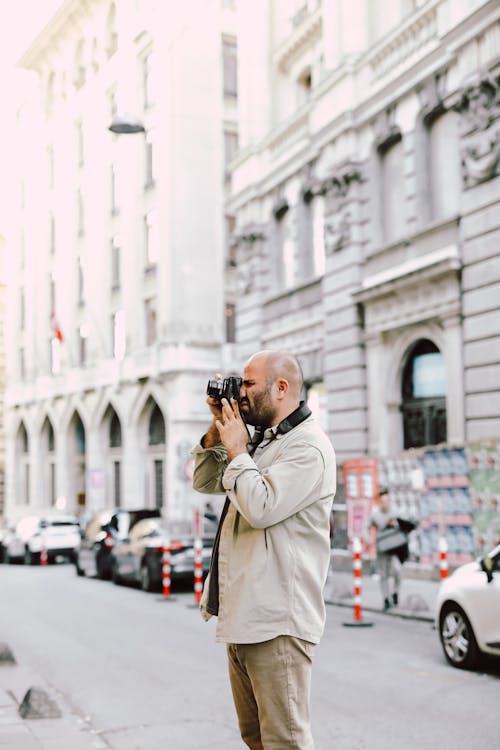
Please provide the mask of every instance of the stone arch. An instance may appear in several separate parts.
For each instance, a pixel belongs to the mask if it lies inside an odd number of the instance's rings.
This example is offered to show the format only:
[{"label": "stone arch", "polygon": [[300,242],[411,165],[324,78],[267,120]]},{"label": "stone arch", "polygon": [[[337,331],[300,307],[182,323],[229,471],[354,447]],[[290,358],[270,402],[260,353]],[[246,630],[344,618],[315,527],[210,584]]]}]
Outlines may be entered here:
[{"label": "stone arch", "polygon": [[66,436],[68,465],[68,495],[67,502],[69,508],[81,512],[85,511],[86,499],[86,473],[87,467],[86,454],[87,430],[85,422],[78,407],[74,407],[71,412],[67,421],[65,430],[62,434]]},{"label": "stone arch", "polygon": [[57,448],[57,442],[56,431],[52,420],[49,415],[45,413],[40,429],[40,469],[42,473],[42,478],[39,485],[43,496],[43,503],[44,507],[55,506],[57,498],[57,480],[56,476],[57,468],[56,452]]},{"label": "stone arch", "polygon": [[156,507],[160,509],[164,506],[166,495],[165,468],[167,464],[167,431],[165,414],[157,400],[150,393],[144,401],[137,420],[137,431],[139,447],[139,452],[142,457],[142,464],[144,468],[143,487],[144,503],[146,507]]},{"label": "stone arch", "polygon": [[30,442],[30,434],[25,424],[25,420],[21,418],[15,431],[15,440],[14,487],[16,499],[16,504],[27,506],[31,504],[31,465]]},{"label": "stone arch", "polygon": [[106,506],[120,507],[122,503],[122,482],[123,460],[124,433],[120,416],[113,403],[109,401],[102,414],[98,429],[99,451],[103,459],[103,464],[105,475]]}]

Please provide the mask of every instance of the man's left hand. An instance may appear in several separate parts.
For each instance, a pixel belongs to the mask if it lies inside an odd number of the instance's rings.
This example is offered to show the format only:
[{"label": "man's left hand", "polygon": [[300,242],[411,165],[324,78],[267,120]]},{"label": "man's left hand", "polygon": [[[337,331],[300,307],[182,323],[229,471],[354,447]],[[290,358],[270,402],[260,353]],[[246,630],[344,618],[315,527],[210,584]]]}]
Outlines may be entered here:
[{"label": "man's left hand", "polygon": [[229,461],[233,460],[236,456],[247,452],[247,445],[249,437],[247,428],[240,414],[238,403],[235,399],[231,399],[231,404],[224,398],[222,401],[222,420],[216,420],[216,424],[219,431],[220,437],[227,451]]}]

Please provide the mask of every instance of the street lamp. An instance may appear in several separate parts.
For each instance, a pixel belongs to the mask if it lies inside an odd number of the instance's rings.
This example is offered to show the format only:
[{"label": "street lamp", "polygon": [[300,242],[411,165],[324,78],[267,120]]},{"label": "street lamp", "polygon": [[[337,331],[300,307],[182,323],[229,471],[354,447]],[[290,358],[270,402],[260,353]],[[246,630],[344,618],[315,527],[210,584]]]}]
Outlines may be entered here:
[{"label": "street lamp", "polygon": [[145,132],[145,128],[140,119],[131,115],[125,114],[122,116],[115,116],[108,128],[111,132],[118,134],[131,134]]}]

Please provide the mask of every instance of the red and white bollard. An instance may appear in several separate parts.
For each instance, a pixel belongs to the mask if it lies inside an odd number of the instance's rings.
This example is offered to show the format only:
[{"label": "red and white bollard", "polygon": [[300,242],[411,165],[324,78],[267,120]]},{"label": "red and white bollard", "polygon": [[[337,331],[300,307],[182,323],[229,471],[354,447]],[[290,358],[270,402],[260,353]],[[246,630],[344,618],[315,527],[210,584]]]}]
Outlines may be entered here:
[{"label": "red and white bollard", "polygon": [[354,591],[354,618],[352,622],[344,622],[343,626],[373,626],[372,622],[363,621],[362,614],[362,559],[361,555],[362,549],[362,544],[359,537],[354,537],[352,542],[353,554]]},{"label": "red and white bollard", "polygon": [[166,539],[164,542],[162,552],[162,589],[163,597],[168,598],[171,596],[171,576],[170,553],[170,540]]},{"label": "red and white bollard", "polygon": [[45,545],[43,545],[41,550],[40,557],[40,564],[43,565],[47,565],[48,563],[48,558],[47,549]]},{"label": "red and white bollard", "polygon": [[445,536],[441,536],[439,540],[439,549],[440,571],[440,576],[442,580],[448,577],[448,564],[447,555],[448,547],[447,540]]},{"label": "red and white bollard", "polygon": [[202,596],[203,584],[203,544],[201,538],[195,538],[193,547],[194,551],[194,591],[196,604],[199,605]]}]

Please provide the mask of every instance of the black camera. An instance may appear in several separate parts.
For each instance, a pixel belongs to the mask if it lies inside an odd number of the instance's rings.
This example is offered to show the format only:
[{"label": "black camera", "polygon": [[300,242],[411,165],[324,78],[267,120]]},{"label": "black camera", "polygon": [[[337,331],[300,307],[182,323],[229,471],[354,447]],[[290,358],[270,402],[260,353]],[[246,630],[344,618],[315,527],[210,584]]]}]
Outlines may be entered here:
[{"label": "black camera", "polygon": [[224,398],[230,402],[231,399],[235,399],[239,404],[240,400],[240,390],[242,383],[242,378],[233,376],[222,379],[222,380],[212,379],[208,381],[206,393],[207,395],[220,401]]}]

